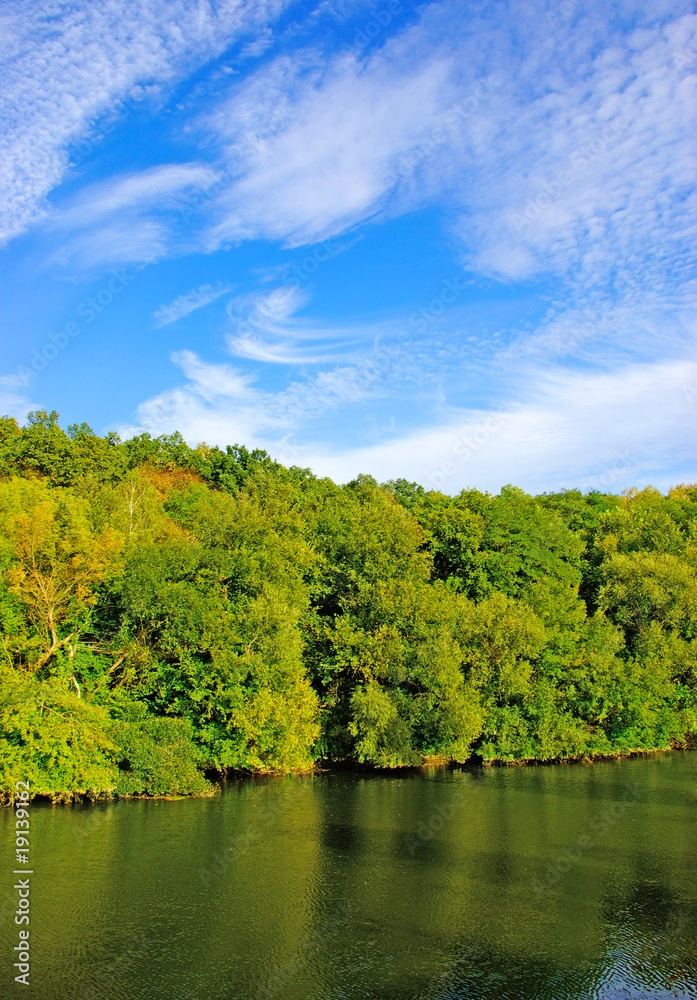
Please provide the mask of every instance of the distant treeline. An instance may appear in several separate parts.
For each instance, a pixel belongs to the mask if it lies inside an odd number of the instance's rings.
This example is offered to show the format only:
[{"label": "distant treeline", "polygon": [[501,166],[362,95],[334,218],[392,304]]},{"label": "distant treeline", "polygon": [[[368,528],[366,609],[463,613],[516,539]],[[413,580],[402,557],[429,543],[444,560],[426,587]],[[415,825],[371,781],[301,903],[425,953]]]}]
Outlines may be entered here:
[{"label": "distant treeline", "polygon": [[697,486],[678,486],[664,496],[652,488],[617,495],[572,490],[533,497],[510,485],[495,496],[468,488],[454,498],[399,479],[380,485],[368,475],[341,487],[304,469],[282,467],[260,449],[189,447],[180,436],[97,437],[85,423],[61,430],[56,412],[38,411],[22,429],[11,418],[0,419],[0,625],[2,636],[0,679],[0,787],[7,799],[18,780],[29,781],[34,793],[54,797],[206,793],[205,770],[285,771],[311,768],[319,760],[391,767],[419,764],[425,756],[512,762],[683,746],[697,733]]}]

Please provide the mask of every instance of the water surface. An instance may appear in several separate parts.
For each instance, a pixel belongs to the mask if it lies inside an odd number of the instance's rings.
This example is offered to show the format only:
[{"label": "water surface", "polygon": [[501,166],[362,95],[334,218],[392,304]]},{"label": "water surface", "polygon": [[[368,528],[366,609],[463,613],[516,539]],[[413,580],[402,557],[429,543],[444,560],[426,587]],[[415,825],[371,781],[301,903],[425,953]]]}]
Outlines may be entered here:
[{"label": "water surface", "polygon": [[503,1000],[594,998],[632,1000],[697,997],[697,754],[673,753],[597,764],[477,770],[427,769],[390,775],[335,773],[298,778],[234,780],[213,800],[127,801],[95,806],[35,806],[32,811],[31,990],[14,984],[10,955],[18,937],[5,895],[12,883],[12,812],[1,811],[4,904],[0,914],[0,995],[59,1000]]}]

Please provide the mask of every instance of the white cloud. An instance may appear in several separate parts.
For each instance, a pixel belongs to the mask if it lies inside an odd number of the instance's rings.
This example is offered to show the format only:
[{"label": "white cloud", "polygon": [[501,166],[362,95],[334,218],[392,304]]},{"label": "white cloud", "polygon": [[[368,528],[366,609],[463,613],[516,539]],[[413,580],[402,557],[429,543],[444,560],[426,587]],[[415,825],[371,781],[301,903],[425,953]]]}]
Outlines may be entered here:
[{"label": "white cloud", "polygon": [[67,268],[73,268],[82,273],[107,269],[128,264],[136,265],[150,263],[166,255],[170,246],[168,229],[165,223],[155,218],[116,219],[67,239],[54,254],[53,260]]},{"label": "white cloud", "polygon": [[506,282],[547,274],[561,275],[578,287],[608,281],[618,264],[640,273],[649,258],[660,265],[660,282],[668,288],[696,261],[697,209],[694,180],[697,163],[697,76],[680,56],[697,29],[697,19],[682,2],[668,12],[634,10],[637,29],[629,34],[598,0],[558,15],[537,1],[503,16],[498,5],[463,21],[457,3],[424,6],[419,20],[361,61],[342,54],[323,67],[311,50],[277,60],[235,88],[231,97],[205,119],[205,128],[218,139],[232,181],[214,203],[207,247],[253,238],[276,238],[292,245],[311,242],[380,215],[399,214],[431,202],[441,204],[462,242],[466,267]]},{"label": "white cloud", "polygon": [[172,323],[209,304],[230,291],[229,286],[219,286],[215,287],[205,284],[184,295],[178,296],[173,302],[163,305],[153,313],[154,327],[162,327]]},{"label": "white cloud", "polygon": [[[217,150],[217,165],[167,164],[94,186],[57,212],[54,231],[69,234],[58,258],[82,267],[154,259],[198,246],[212,249],[246,239],[272,239],[293,246],[428,205],[437,205],[459,241],[462,263],[471,271],[508,283],[549,278],[550,313],[534,330],[504,331],[505,352],[486,344],[466,351],[446,329],[443,351],[416,346],[383,368],[365,359],[366,343],[396,333],[399,319],[367,326],[316,322],[303,313],[307,298],[288,285],[261,296],[238,296],[229,305],[228,350],[249,362],[328,366],[267,393],[230,365],[206,364],[190,352],[175,356],[186,381],[142,404],[137,419],[153,433],[180,428],[188,439],[275,446],[290,433],[302,437],[307,464],[343,479],[362,471],[426,480],[447,462],[456,464],[443,486],[450,491],[470,482],[497,489],[505,479],[536,489],[616,477],[617,487],[694,457],[686,437],[685,367],[691,310],[697,299],[694,277],[697,213],[695,192],[697,81],[692,53],[697,24],[685,0],[660,5],[639,0],[620,10],[596,0],[554,8],[535,0],[516,6],[487,5],[463,16],[461,2],[447,1],[414,7],[411,25],[360,57],[307,50],[276,60],[231,89],[189,127],[187,134]],[[10,231],[21,231],[44,210],[42,199],[65,170],[64,142],[83,134],[91,119],[137,81],[171,82],[242,32],[251,17],[264,26],[284,4],[218,4],[132,0],[119,22],[113,3],[68,9],[50,0],[48,6],[29,3],[27,25],[9,15],[8,44],[18,67],[18,109],[10,114]],[[427,430],[406,427],[390,445],[348,448],[363,401],[391,398],[412,402],[425,383],[434,403]],[[459,360],[463,375],[481,371],[485,383],[476,409],[444,383]],[[209,193],[186,236],[172,224],[171,212],[195,190]],[[347,417],[334,430],[334,454],[314,444],[312,422],[340,408]],[[205,285],[157,311],[156,320],[179,317],[209,301]],[[452,445],[483,423],[488,437],[466,461],[453,458]],[[493,434],[485,424],[502,411],[511,417]],[[44,46],[40,58],[29,34]]]},{"label": "white cloud", "polygon": [[231,168],[239,174],[215,205],[217,220],[207,237],[210,246],[250,237],[275,238],[294,245],[318,240],[366,218],[379,207],[391,186],[390,177],[398,156],[413,146],[442,109],[449,65],[431,52],[420,54],[415,64],[396,66],[378,54],[364,66],[348,55],[336,59],[323,74],[311,62],[310,53],[293,64],[282,59],[244,85],[207,122],[225,145]]},{"label": "white cloud", "polygon": [[[207,123],[219,137],[236,178],[213,206],[217,216],[210,243],[253,237],[278,238],[292,244],[314,240],[376,215],[405,212],[432,201],[450,215],[468,268],[507,282],[553,274],[561,280],[547,320],[514,336],[508,350],[461,352],[462,371],[481,370],[487,383],[481,397],[506,401],[489,410],[466,408],[447,385],[436,394],[428,430],[406,430],[389,444],[347,448],[345,426],[335,431],[332,449],[312,445],[311,421],[338,407],[355,417],[359,402],[386,396],[407,398],[408,363],[378,374],[354,361],[294,382],[280,394],[259,393],[245,411],[252,440],[273,450],[275,420],[304,441],[302,462],[342,480],[367,470],[382,478],[444,476],[444,488],[454,491],[470,483],[498,489],[506,480],[536,489],[598,481],[611,474],[618,488],[694,458],[686,434],[688,410],[682,387],[691,377],[683,360],[690,333],[682,319],[695,295],[685,276],[694,260],[697,200],[690,188],[696,148],[686,125],[697,107],[694,79],[674,57],[696,20],[677,16],[661,25],[653,16],[631,36],[611,24],[599,3],[579,8],[551,33],[539,27],[547,9],[534,2],[502,23],[500,10],[472,25],[453,20],[454,6],[446,3],[426,8],[420,21],[361,63],[344,56],[321,70],[306,52],[295,67],[280,59],[241,86]],[[304,302],[280,295],[255,323],[227,338],[230,349],[244,358],[289,364],[322,356],[301,341],[319,328],[294,314]],[[461,437],[479,430],[487,439],[464,462],[451,451]],[[229,409],[210,399],[205,418],[219,410],[223,427]],[[510,417],[493,434],[485,428],[502,411]],[[239,299],[230,316],[239,319],[251,304]],[[413,373],[413,387],[426,381],[428,367]],[[476,88],[495,73],[495,86]],[[187,408],[191,434],[198,425]]]},{"label": "white cloud", "polygon": [[186,198],[186,194],[209,188],[217,179],[217,173],[209,167],[196,163],[162,165],[139,172],[116,177],[104,182],[92,185],[86,189],[66,207],[61,209],[54,218],[54,224],[64,229],[81,228],[100,221],[104,217],[132,209],[170,207],[178,204],[181,197]]},{"label": "white cloud", "polygon": [[252,387],[253,379],[226,365],[212,365],[202,362],[193,352],[183,351],[172,354],[172,361],[179,366],[188,380],[186,384],[161,393],[138,407],[138,425],[121,428],[122,436],[131,436],[145,429],[157,436],[163,427],[179,429],[186,439],[224,445],[236,442],[251,445],[265,431],[281,429],[281,422],[264,412],[264,396]]},{"label": "white cloud", "polygon": [[206,364],[191,353],[174,357],[189,380],[185,385],[157,396],[139,408],[137,429],[159,434],[179,429],[191,444],[201,440],[222,445],[236,441],[265,448],[282,460],[309,466],[317,473],[345,482],[361,472],[369,472],[381,480],[403,477],[452,494],[469,485],[496,491],[508,481],[534,492],[576,486],[616,491],[630,485],[670,486],[667,470],[697,461],[690,429],[697,389],[697,364],[678,360],[626,365],[611,373],[577,373],[555,366],[518,365],[517,382],[504,405],[473,410],[440,404],[434,411],[428,427],[404,432],[383,444],[347,447],[346,443],[321,446],[312,443],[312,421],[341,408],[347,427],[356,426],[362,417],[365,401],[394,393],[399,372],[358,365],[339,367],[296,382],[278,393],[263,392],[228,366]]},{"label": "white cloud", "polygon": [[403,477],[452,494],[470,486],[497,492],[507,481],[533,492],[571,487],[596,488],[616,492],[628,486],[652,484],[664,489],[675,483],[666,469],[692,462],[692,477],[694,481],[697,457],[687,425],[694,416],[685,388],[697,380],[697,366],[677,361],[644,366],[634,366],[603,377],[559,373],[537,385],[525,401],[504,410],[464,413],[445,426],[425,429],[388,444],[322,453],[305,446],[298,459],[318,473],[345,482],[361,472],[371,473],[381,480]]},{"label": "white cloud", "polygon": [[222,398],[233,399],[237,401],[254,402],[254,395],[250,387],[254,380],[252,376],[240,374],[227,366],[216,366],[208,365],[200,361],[194,353],[189,351],[183,351],[172,354],[172,359],[175,364],[179,365],[186,376],[196,387],[197,392],[204,400],[212,400]]},{"label": "white cloud", "polygon": [[[211,197],[197,218],[206,231],[183,238],[158,219],[159,232],[138,259],[153,260],[167,243],[170,252],[190,250],[193,242],[210,249],[245,239],[278,239],[289,245],[308,243],[366,221],[434,202],[441,204],[463,244],[465,264],[472,270],[510,282],[552,272],[584,284],[606,281],[619,262],[639,270],[650,256],[662,264],[661,282],[668,285],[692,264],[697,226],[697,198],[695,194],[697,77],[683,57],[697,31],[697,19],[681,0],[670,13],[634,11],[637,28],[632,34],[613,22],[598,0],[557,15],[537,0],[522,9],[511,8],[504,19],[498,6],[472,10],[465,20],[457,3],[447,2],[422,6],[415,22],[362,59],[340,53],[328,60],[310,48],[277,59],[239,84],[199,119],[199,136],[218,145],[217,179],[210,168],[195,164],[166,165],[96,188],[62,213],[63,222],[86,223],[126,202],[135,215],[163,203],[178,171]],[[135,68],[148,65],[143,52],[158,52],[152,73],[162,82],[184,70],[172,21],[154,0],[141,0],[139,16],[151,26],[153,38],[135,45]],[[192,60],[214,51],[214,31],[243,32],[246,6],[213,15],[207,5],[198,4]],[[54,70],[83,30],[68,23]],[[267,38],[264,25],[284,3],[256,15],[257,39]],[[65,120],[51,103],[40,113]],[[95,31],[97,48],[108,43]]]},{"label": "white cloud", "polygon": [[62,179],[69,165],[67,146],[89,133],[96,120],[125,99],[135,102],[151,98],[163,87],[188,74],[246,34],[255,34],[276,18],[290,0],[266,0],[253,4],[227,0],[213,4],[205,0],[128,0],[125,4],[109,0],[103,3],[80,2],[68,5],[54,0],[28,0],[19,6],[4,5],[0,14],[4,44],[4,69],[1,114],[3,125],[0,143],[0,173],[4,177],[2,239],[9,239],[39,221],[48,211],[46,196]]},{"label": "white cloud", "polygon": [[533,333],[527,329],[511,337],[509,343],[494,354],[494,364],[512,367],[523,359],[534,360],[538,365],[547,361],[557,363],[565,361],[591,363],[600,371],[608,372],[630,361],[650,361],[689,356],[693,349],[697,327],[694,317],[682,312],[680,300],[661,289],[651,289],[652,273],[646,270],[637,277],[620,275],[613,294],[579,295],[567,302],[555,302]]},{"label": "white cloud", "polygon": [[267,293],[255,293],[237,297],[228,304],[226,310],[231,319],[235,319],[241,323],[249,323],[250,317],[254,317],[253,324],[255,328],[284,337],[291,331],[283,324],[304,307],[309,299],[309,293],[295,286],[288,285],[278,287]]},{"label": "white cloud", "polygon": [[62,241],[52,258],[64,266],[71,266],[87,271],[124,264],[146,264],[167,255],[173,249],[174,210],[187,207],[200,191],[204,191],[214,183],[217,175],[211,168],[196,163],[163,165],[143,171],[119,176],[89,186],[57,211],[48,228],[60,234]]},{"label": "white cloud", "polygon": [[[243,427],[247,436],[244,442],[255,444],[277,440],[279,428],[287,433],[299,429],[308,421],[339,409],[344,409],[369,397],[380,397],[388,393],[387,382],[393,383],[404,374],[404,359],[397,350],[395,357],[377,356],[296,379],[287,388],[275,393],[253,388],[253,378],[226,364],[213,364],[202,361],[194,352],[184,351],[172,355],[172,360],[183,372],[187,379],[185,384],[157,395],[138,406],[138,425],[127,429],[135,433],[143,429],[155,434],[165,433],[164,428],[177,429],[189,440],[206,440],[210,443],[228,444],[233,439],[224,437],[234,431],[236,440],[242,440],[238,429]],[[413,360],[423,378],[424,372],[418,358]]]},{"label": "white cloud", "polygon": [[[320,324],[310,319],[295,316],[308,302],[310,294],[296,286],[290,285],[276,288],[267,293],[238,296],[229,303],[226,310],[234,328],[225,338],[229,352],[249,360],[278,364],[315,364],[337,359],[349,349],[394,329],[395,323],[347,326]],[[305,341],[313,342],[310,347],[304,346]]]},{"label": "white cloud", "polygon": [[252,335],[245,334],[232,338],[228,338],[229,350],[237,356],[248,360],[266,363],[283,365],[316,364],[335,360],[336,352],[330,353],[318,351],[317,348],[303,348],[282,343],[270,343]]},{"label": "white cloud", "polygon": [[667,290],[695,263],[697,212],[694,179],[697,162],[697,76],[687,74],[676,65],[677,39],[697,27],[696,17],[683,17],[627,37],[605,25],[607,35],[599,45],[597,11],[590,10],[555,31],[554,46],[541,33],[530,39],[524,58],[510,67],[511,79],[490,102],[490,113],[479,143],[474,136],[474,164],[459,163],[454,155],[450,167],[454,176],[464,167],[466,179],[457,196],[463,210],[457,229],[466,247],[466,263],[470,268],[508,281],[546,274],[557,274],[586,288],[608,280],[618,266],[633,270],[639,278],[649,262]]},{"label": "white cloud", "polygon": [[28,396],[19,390],[27,388],[29,381],[27,376],[13,374],[0,376],[0,415],[14,417],[20,424],[24,422],[29,411],[38,408],[37,404],[31,402]]}]

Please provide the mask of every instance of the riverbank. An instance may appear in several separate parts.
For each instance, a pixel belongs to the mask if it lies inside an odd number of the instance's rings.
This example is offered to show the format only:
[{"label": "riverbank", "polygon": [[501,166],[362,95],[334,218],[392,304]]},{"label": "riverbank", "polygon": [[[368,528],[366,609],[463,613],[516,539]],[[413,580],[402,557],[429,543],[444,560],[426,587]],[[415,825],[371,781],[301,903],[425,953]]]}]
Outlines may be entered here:
[{"label": "riverbank", "polygon": [[[548,759],[502,760],[484,760],[476,753],[463,763],[441,755],[425,756],[421,763],[388,768],[348,760],[319,762],[314,768],[290,771],[268,770],[229,769],[223,772],[212,769],[205,772],[205,787],[189,794],[168,793],[148,794],[119,794],[110,789],[68,797],[59,793],[52,795],[45,791],[37,795],[30,794],[30,802],[42,801],[58,804],[141,800],[164,801],[180,801],[193,798],[208,798],[219,794],[221,785],[227,781],[240,779],[301,777],[310,775],[347,773],[352,774],[383,775],[387,777],[434,768],[454,770],[481,770],[501,768],[521,768],[533,766],[592,765],[600,762],[664,754],[675,751],[692,752],[697,749],[697,740],[690,738],[683,743],[665,747],[637,748],[621,752],[571,756]],[[1,805],[12,805],[14,801],[3,788]]]}]

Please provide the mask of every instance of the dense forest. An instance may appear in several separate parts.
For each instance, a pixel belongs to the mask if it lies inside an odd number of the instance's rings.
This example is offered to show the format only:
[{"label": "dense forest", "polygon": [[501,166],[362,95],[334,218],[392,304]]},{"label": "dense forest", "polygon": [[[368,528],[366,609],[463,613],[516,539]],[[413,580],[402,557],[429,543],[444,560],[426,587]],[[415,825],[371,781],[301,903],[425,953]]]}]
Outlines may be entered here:
[{"label": "dense forest", "polygon": [[206,772],[308,770],[321,761],[392,767],[417,764],[428,756],[495,761],[549,760],[689,745],[697,731],[697,486],[677,486],[665,496],[652,488],[617,495],[572,490],[533,497],[510,485],[494,496],[470,488],[453,497],[401,480],[380,484],[367,475],[342,486],[240,446],[190,448],[180,436],[98,437],[85,423],[61,430],[56,412],[38,411],[22,429],[11,417],[0,420],[0,631],[0,789],[7,800],[18,779],[56,800],[82,796],[204,794],[212,789]]}]

